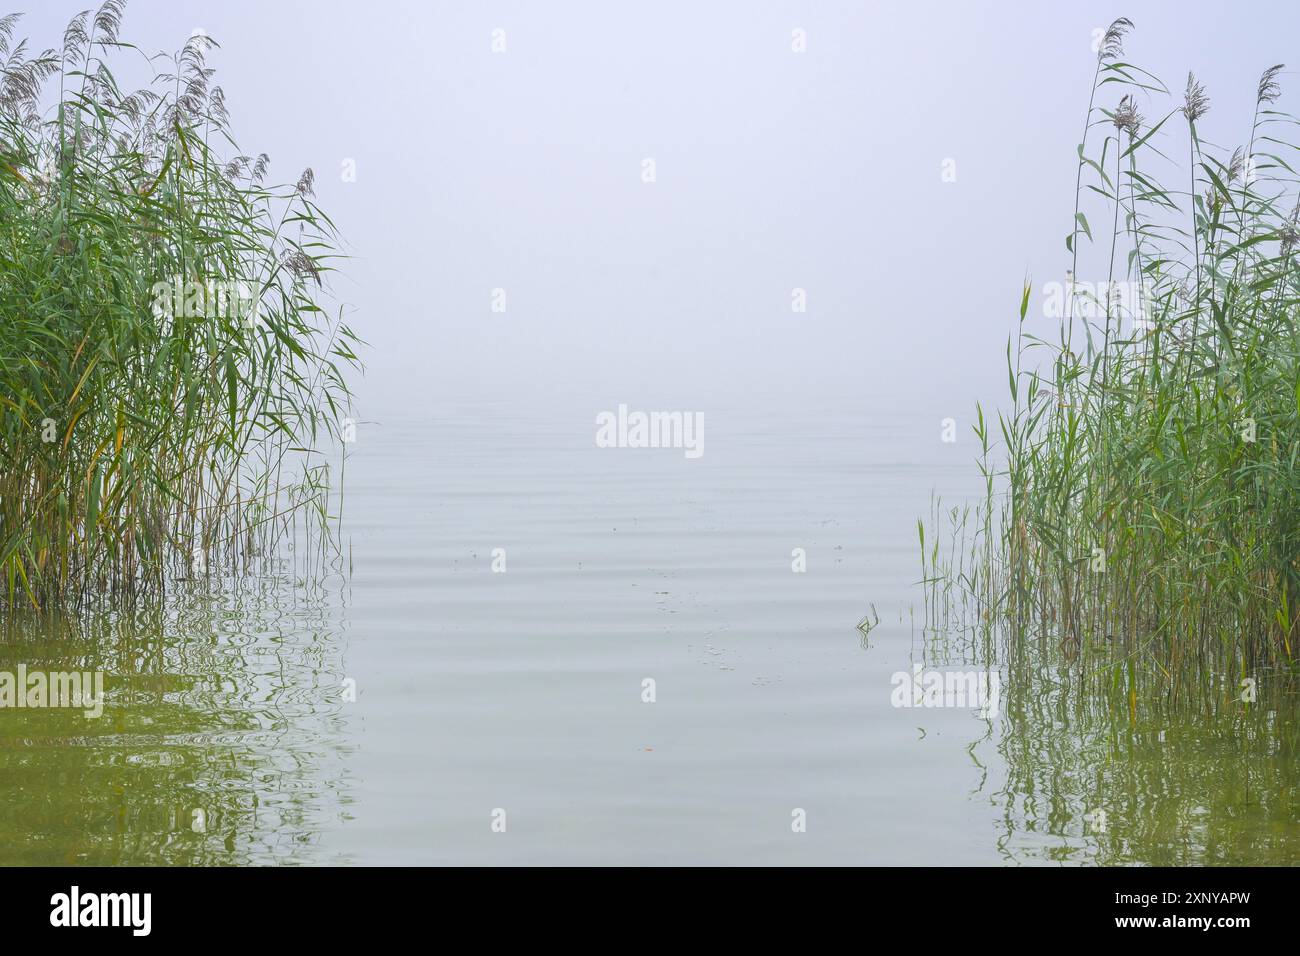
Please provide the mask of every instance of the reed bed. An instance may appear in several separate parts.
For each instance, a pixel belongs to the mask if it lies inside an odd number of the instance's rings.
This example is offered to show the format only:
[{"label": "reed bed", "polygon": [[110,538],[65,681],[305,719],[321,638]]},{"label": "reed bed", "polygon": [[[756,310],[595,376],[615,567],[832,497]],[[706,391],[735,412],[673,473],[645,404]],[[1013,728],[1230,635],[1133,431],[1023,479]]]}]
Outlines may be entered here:
[{"label": "reed bed", "polygon": [[[101,597],[161,596],[171,583],[238,569],[272,549],[305,518],[318,537],[328,534],[330,476],[322,451],[339,439],[351,397],[344,375],[357,364],[355,332],[322,305],[339,244],[334,225],[315,202],[310,168],[290,185],[267,185],[268,157],[240,154],[206,55],[215,43],[197,31],[174,56],[149,56],[118,37],[124,3],[113,0],[70,21],[59,48],[38,52],[17,37],[18,15],[0,18],[0,494],[0,603],[46,608]],[[117,83],[122,63],[148,80],[129,94]]]},{"label": "reed bed", "polygon": [[1045,285],[1042,300],[1051,333],[1043,334],[1032,283],[1023,288],[1018,327],[1006,344],[1009,402],[992,416],[976,408],[986,498],[964,514],[935,505],[928,540],[925,521],[919,525],[929,624],[998,625],[1015,635],[1036,637],[1070,661],[1140,661],[1170,686],[1195,675],[1252,674],[1265,667],[1295,673],[1300,627],[1300,271],[1296,260],[1300,231],[1293,116],[1281,109],[1283,66],[1270,66],[1253,85],[1254,113],[1214,123],[1215,134],[1230,132],[1240,145],[1218,146],[1208,138],[1213,113],[1208,93],[1192,74],[1176,93],[1124,57],[1133,24],[1124,18],[1111,25],[1100,46],[1078,156],[1074,218],[1065,242],[1068,270],[1055,309]]}]

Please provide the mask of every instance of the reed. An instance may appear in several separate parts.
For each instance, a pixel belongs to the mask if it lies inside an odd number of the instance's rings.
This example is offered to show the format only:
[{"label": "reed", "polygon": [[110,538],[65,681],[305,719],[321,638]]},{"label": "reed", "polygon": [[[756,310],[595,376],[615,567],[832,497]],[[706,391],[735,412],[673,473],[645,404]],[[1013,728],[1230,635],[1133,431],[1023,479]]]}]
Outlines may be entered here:
[{"label": "reed", "polygon": [[[344,373],[358,365],[355,332],[322,305],[339,243],[334,226],[314,200],[311,169],[290,185],[268,185],[268,157],[242,155],[235,144],[222,92],[204,58],[215,42],[197,33],[173,56],[148,57],[118,36],[124,3],[112,0],[71,20],[59,48],[36,52],[16,37],[17,15],[0,18],[0,495],[1,601],[44,608],[99,596],[160,596],[170,583],[239,568],[271,549],[303,515],[325,531],[330,473],[320,451],[337,438],[350,400]],[[124,93],[111,67],[126,58],[150,76],[140,89]]]},{"label": "reed", "polygon": [[[991,423],[980,408],[976,424],[988,494],[975,510],[966,545],[946,559],[936,543],[926,553],[922,526],[923,573],[931,625],[998,622],[1012,633],[1049,641],[1071,662],[1141,661],[1161,675],[1166,690],[1193,674],[1254,674],[1261,668],[1297,669],[1300,586],[1300,283],[1295,261],[1300,231],[1292,115],[1279,109],[1281,65],[1268,68],[1257,82],[1254,114],[1221,126],[1243,137],[1237,149],[1213,145],[1201,129],[1213,116],[1205,88],[1190,74],[1179,103],[1157,78],[1123,59],[1130,21],[1118,20],[1100,48],[1083,143],[1079,146],[1076,215],[1065,244],[1072,264],[1055,307],[1046,296],[1044,314],[1062,317],[1054,333],[1042,333],[1029,282],[1020,300],[1018,330],[1007,343],[1008,401]],[[1109,232],[1094,230],[1092,221],[1109,223]]]}]

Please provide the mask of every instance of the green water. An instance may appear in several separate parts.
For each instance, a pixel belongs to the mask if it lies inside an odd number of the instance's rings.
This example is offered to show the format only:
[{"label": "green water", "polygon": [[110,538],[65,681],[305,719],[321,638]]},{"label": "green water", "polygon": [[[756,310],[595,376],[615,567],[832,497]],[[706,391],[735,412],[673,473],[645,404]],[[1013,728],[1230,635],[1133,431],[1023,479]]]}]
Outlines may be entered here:
[{"label": "green water", "polygon": [[215,865],[297,861],[313,858],[316,835],[346,817],[345,724],[337,691],[340,636],[324,599],[314,600],[279,582],[245,586],[237,596],[179,598],[183,613],[36,618],[28,614],[8,622],[0,649],[0,671],[103,672],[105,700],[101,717],[79,707],[0,709],[0,845],[4,864]]},{"label": "green water", "polygon": [[1171,692],[1169,680],[1130,675],[1126,659],[1094,658],[1085,665],[1035,662],[1053,654],[1031,639],[1007,656],[1006,712],[997,731],[999,764],[989,800],[999,812],[997,847],[1008,862],[1045,861],[1110,865],[1294,865],[1300,858],[1300,728],[1295,675],[1257,670],[1252,701],[1236,676],[1201,676],[1196,685]]}]

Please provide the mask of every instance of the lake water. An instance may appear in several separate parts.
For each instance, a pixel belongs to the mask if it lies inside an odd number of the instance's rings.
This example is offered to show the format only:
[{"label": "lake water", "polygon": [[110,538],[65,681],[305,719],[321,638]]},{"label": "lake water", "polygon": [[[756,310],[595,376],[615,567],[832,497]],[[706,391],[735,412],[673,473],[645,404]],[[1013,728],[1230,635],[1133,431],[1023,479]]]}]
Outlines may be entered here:
[{"label": "lake water", "polygon": [[[104,670],[108,700],[98,720],[70,710],[0,709],[0,861],[7,863],[727,864],[1294,863],[1300,856],[1300,778],[1294,697],[1242,709],[1218,704],[1142,709],[1134,716],[1072,690],[1068,674],[1028,659],[992,660],[1005,682],[999,713],[984,718],[977,707],[893,707],[891,677],[913,667],[977,670],[991,662],[968,642],[923,631],[916,519],[929,512],[931,491],[952,496],[979,492],[972,439],[942,444],[937,414],[879,397],[854,408],[704,403],[704,455],[689,460],[681,449],[596,448],[594,416],[619,402],[429,404],[362,421],[346,467],[342,571],[308,583],[287,572],[176,599],[163,613],[11,620],[0,644],[0,669]],[[865,639],[856,626],[874,605],[880,621]]]}]

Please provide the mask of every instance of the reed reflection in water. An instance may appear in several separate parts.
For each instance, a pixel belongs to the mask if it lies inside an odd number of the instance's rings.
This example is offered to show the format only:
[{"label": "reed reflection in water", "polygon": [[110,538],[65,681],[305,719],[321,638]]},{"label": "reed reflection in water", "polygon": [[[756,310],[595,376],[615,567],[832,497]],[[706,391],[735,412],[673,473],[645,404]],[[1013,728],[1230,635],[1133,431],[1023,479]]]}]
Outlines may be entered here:
[{"label": "reed reflection in water", "polygon": [[1293,865],[1300,856],[1300,706],[1295,674],[1261,669],[1252,676],[1254,701],[1239,674],[1181,675],[1179,680],[1120,652],[1095,657],[1087,667],[1065,658],[1058,646],[1030,635],[994,637],[986,630],[955,635],[929,632],[925,640],[927,660],[951,666],[974,663],[1000,669],[1003,683],[1002,714],[970,752],[978,767],[973,796],[987,798],[998,813],[996,848],[1006,862],[1173,866],[1196,865]]},{"label": "reed reflection in water", "polygon": [[343,597],[320,587],[307,587],[286,577],[263,577],[231,589],[175,594],[164,609],[147,612],[7,616],[0,642],[0,671],[103,671],[105,697],[102,717],[89,719],[80,708],[0,708],[0,864],[205,865],[329,862],[319,838],[348,818],[347,703],[343,696]]}]

